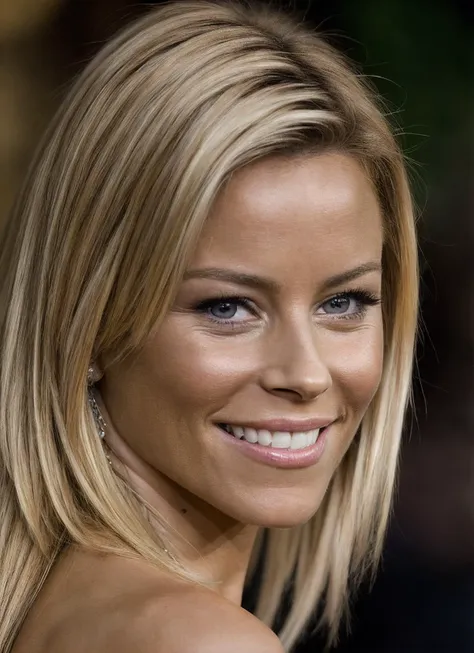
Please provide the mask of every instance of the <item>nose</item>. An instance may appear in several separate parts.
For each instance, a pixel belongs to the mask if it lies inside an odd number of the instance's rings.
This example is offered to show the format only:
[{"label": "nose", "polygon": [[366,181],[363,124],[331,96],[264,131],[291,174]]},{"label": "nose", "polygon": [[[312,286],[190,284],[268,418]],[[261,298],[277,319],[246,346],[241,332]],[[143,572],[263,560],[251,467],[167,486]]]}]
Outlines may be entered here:
[{"label": "nose", "polygon": [[332,384],[332,377],[318,349],[314,325],[293,325],[286,328],[284,333],[279,333],[268,343],[271,351],[267,351],[267,360],[261,378],[261,384],[267,392],[297,401],[306,402],[314,399],[328,390]]}]

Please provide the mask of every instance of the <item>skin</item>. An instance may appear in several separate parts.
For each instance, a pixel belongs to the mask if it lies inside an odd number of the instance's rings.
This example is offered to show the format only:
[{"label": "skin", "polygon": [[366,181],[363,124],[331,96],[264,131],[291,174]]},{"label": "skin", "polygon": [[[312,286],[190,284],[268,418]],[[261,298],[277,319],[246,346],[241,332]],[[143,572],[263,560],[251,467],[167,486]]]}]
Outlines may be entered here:
[{"label": "skin", "polygon": [[[281,651],[271,632],[240,608],[244,579],[258,527],[289,527],[306,522],[316,513],[333,474],[352,441],[379,384],[383,362],[383,328],[380,302],[367,306],[349,293],[362,290],[376,300],[381,292],[382,221],[373,188],[357,161],[343,154],[327,153],[316,156],[265,159],[236,173],[219,196],[205,226],[172,309],[138,353],[113,366],[101,360],[105,374],[100,384],[101,406],[107,426],[106,441],[113,464],[137,490],[175,529],[169,550],[181,557],[192,570],[217,583],[214,590],[190,589],[141,563],[111,558],[107,560],[73,548],[63,557],[39,599],[61,604],[67,589],[71,627],[90,622],[99,601],[102,633],[105,615],[112,613],[134,625],[132,614],[139,614],[136,633],[163,633],[163,604],[170,614],[190,614],[184,632],[193,633],[191,650],[197,650],[192,621],[198,592],[238,632],[249,632],[262,650]],[[317,464],[303,469],[280,469],[240,455],[216,423],[236,424],[281,417],[295,419],[320,416],[330,421],[324,454]],[[201,276],[209,267],[271,279],[272,289]],[[207,638],[223,626],[214,619],[196,618]],[[362,266],[370,268],[353,279],[328,286],[328,281]],[[222,298],[234,295],[247,298],[251,306],[222,305]],[[172,640],[157,648],[139,647],[137,638],[129,650],[174,651]],[[216,304],[199,311],[196,306],[213,298]],[[114,650],[128,650],[118,637]]]}]

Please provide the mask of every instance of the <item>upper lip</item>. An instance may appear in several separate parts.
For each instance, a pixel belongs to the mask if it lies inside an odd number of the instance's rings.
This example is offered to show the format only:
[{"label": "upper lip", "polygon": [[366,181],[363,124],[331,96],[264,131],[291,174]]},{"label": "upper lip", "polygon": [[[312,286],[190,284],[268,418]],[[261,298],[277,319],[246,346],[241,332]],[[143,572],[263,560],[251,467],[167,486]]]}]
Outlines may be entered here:
[{"label": "upper lip", "polygon": [[286,432],[303,432],[322,428],[326,427],[336,420],[334,418],[318,417],[313,418],[295,419],[277,418],[260,421],[255,421],[249,420],[244,423],[237,421],[227,421],[229,422],[220,421],[221,424],[227,424],[233,426],[240,426],[244,428],[252,428],[256,430],[267,430],[273,432],[279,431]]}]

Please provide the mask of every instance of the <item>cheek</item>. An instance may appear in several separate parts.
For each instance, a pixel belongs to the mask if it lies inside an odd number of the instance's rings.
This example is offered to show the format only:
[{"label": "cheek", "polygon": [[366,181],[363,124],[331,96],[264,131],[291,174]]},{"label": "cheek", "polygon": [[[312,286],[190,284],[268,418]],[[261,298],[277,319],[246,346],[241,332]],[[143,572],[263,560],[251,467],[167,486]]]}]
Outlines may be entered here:
[{"label": "cheek", "polygon": [[361,417],[368,407],[380,384],[383,368],[383,332],[381,327],[367,327],[351,334],[333,352],[330,364],[334,385],[343,394],[345,405]]},{"label": "cheek", "polygon": [[242,354],[248,349],[240,346],[231,338],[210,337],[197,328],[179,329],[173,320],[168,325],[164,325],[157,336],[150,341],[143,352],[152,377],[155,388],[160,389],[160,394],[179,406],[213,411],[221,407],[223,402],[247,383],[252,376],[255,363],[255,356]]}]

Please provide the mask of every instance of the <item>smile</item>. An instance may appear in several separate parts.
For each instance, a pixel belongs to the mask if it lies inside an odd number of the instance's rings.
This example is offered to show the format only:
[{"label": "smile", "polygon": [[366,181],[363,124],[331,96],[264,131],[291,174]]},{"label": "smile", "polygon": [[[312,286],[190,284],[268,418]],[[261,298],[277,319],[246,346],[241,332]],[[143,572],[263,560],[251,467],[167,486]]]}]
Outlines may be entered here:
[{"label": "smile", "polygon": [[317,441],[320,433],[324,431],[324,427],[313,429],[306,431],[291,432],[287,431],[273,431],[236,426],[228,424],[219,424],[219,427],[237,439],[243,439],[250,443],[262,445],[262,446],[283,449],[302,449],[314,445]]}]

